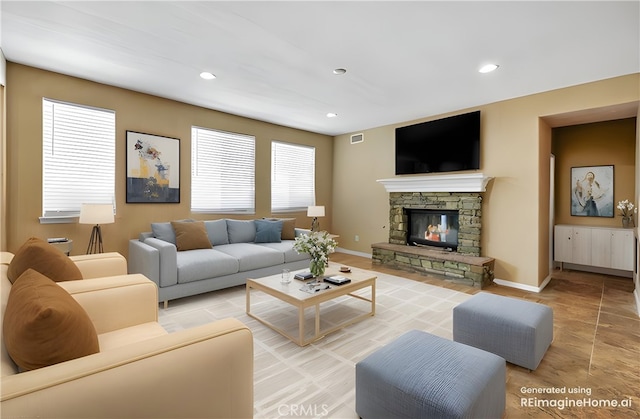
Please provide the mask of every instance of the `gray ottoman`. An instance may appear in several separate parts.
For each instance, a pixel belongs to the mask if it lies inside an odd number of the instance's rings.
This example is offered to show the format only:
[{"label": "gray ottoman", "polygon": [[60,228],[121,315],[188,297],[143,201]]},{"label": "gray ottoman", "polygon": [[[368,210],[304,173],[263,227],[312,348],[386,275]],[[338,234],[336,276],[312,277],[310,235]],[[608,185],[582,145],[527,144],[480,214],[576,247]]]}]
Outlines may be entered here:
[{"label": "gray ottoman", "polygon": [[356,412],[362,418],[500,418],[504,412],[506,400],[506,364],[504,359],[493,354],[420,331],[414,330],[403,335],[356,364]]},{"label": "gray ottoman", "polygon": [[455,307],[453,311],[453,339],[458,342],[473,346],[494,353],[504,358],[509,362],[533,370],[537,368],[553,339],[553,312],[551,308],[545,305],[507,297],[481,292]]}]

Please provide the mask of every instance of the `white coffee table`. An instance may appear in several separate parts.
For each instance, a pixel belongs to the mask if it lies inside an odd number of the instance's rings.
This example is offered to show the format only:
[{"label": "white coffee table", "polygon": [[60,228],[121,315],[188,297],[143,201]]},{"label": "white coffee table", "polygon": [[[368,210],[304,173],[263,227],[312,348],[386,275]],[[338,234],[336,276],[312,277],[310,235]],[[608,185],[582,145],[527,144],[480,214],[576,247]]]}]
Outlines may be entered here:
[{"label": "white coffee table", "polygon": [[[322,290],[312,293],[299,290],[307,281],[292,279],[290,284],[286,285],[281,284],[281,275],[279,274],[257,279],[248,279],[246,285],[246,313],[257,320],[286,337],[300,346],[305,346],[323,337],[328,334],[371,316],[375,316],[375,295],[376,277],[371,272],[351,267],[351,273],[339,273],[339,265],[331,263],[324,276],[341,275],[351,279],[350,283],[338,286],[332,284],[330,289]],[[271,322],[251,312],[251,296],[252,290],[258,290],[275,298],[292,305],[298,309],[298,337],[293,336]],[[339,324],[324,330],[320,330],[320,304],[343,296],[348,296],[369,302],[371,306],[370,311],[345,320]],[[309,338],[305,338],[305,308],[315,307],[315,333]],[[353,293],[366,287],[370,287],[370,298]],[[296,273],[292,271],[292,277]]]}]

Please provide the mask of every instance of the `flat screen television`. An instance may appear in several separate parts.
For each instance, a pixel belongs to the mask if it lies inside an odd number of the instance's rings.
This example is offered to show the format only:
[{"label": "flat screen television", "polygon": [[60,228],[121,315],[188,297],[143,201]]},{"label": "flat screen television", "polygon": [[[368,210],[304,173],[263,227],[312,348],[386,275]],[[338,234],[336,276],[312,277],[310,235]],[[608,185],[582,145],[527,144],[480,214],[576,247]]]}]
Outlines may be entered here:
[{"label": "flat screen television", "polygon": [[480,110],[472,112],[403,127],[396,128],[395,138],[396,175],[476,170],[480,168]]}]

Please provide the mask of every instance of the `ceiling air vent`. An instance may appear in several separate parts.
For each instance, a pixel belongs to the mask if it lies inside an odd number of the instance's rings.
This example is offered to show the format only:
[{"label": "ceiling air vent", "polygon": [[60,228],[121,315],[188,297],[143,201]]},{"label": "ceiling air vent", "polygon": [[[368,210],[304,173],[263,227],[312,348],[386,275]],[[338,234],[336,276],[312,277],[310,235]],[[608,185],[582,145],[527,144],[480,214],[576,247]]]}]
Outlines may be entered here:
[{"label": "ceiling air vent", "polygon": [[355,134],[351,135],[350,139],[350,143],[353,144],[355,144],[360,143],[364,141],[364,137],[362,133],[358,133],[360,134]]}]

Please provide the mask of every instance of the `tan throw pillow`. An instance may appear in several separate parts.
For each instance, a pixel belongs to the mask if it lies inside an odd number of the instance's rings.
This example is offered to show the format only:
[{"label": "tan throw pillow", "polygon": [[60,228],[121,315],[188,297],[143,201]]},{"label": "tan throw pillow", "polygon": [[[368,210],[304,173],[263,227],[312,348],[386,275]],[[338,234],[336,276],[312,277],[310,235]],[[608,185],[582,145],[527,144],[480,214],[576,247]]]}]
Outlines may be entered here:
[{"label": "tan throw pillow", "polygon": [[200,221],[188,222],[174,222],[176,221],[170,223],[175,231],[176,239],[176,246],[178,251],[183,251],[197,249],[208,249],[212,248],[211,242],[210,242],[204,222]]},{"label": "tan throw pillow", "polygon": [[72,260],[59,250],[55,248],[45,241],[36,237],[32,237],[25,242],[18,250],[14,256],[8,268],[7,275],[9,280],[13,283],[17,280],[20,275],[30,268],[39,272],[54,281],[59,281],[78,280],[83,279],[82,275],[79,269]]},{"label": "tan throw pillow", "polygon": [[32,269],[28,269],[14,283],[9,294],[3,321],[3,336],[8,353],[21,370],[32,370],[92,354],[99,352],[98,338],[95,328],[88,315],[75,299],[52,280]]},{"label": "tan throw pillow", "polygon": [[274,221],[282,221],[283,223],[281,235],[281,240],[295,240],[295,226],[296,218],[266,218],[267,220]]}]

